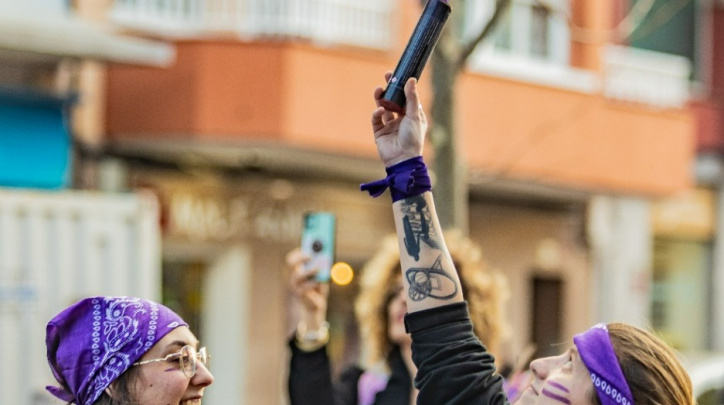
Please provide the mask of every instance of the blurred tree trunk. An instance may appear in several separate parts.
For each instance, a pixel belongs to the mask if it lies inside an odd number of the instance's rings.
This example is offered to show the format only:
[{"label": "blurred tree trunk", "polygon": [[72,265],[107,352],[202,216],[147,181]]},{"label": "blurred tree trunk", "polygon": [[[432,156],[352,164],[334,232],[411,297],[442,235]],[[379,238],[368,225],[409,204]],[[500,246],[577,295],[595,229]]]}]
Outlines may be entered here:
[{"label": "blurred tree trunk", "polygon": [[[432,92],[433,98],[430,111],[431,126],[428,134],[435,153],[435,159],[432,166],[435,176],[434,186],[436,206],[443,229],[456,228],[467,234],[468,228],[468,200],[467,167],[464,157],[458,157],[457,135],[455,125],[455,87],[457,79],[476,46],[491,33],[497,23],[509,7],[511,0],[466,0],[470,1],[495,1],[495,12],[488,23],[480,27],[480,31],[473,37],[465,42],[460,36],[463,12],[463,3],[452,1],[454,9],[431,56],[430,67],[432,78]],[[427,2],[423,0],[423,5]]]}]

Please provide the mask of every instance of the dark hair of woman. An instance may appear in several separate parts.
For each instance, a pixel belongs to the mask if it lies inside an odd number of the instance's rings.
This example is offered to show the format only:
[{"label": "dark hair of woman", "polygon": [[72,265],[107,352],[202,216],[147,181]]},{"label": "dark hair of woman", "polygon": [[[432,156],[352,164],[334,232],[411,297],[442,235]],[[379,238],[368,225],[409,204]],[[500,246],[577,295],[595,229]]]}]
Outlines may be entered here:
[{"label": "dark hair of woman", "polygon": [[99,398],[95,401],[94,405],[136,405],[137,403],[133,397],[133,392],[137,392],[136,388],[141,378],[138,367],[131,367],[117,378],[107,390],[103,392]]}]

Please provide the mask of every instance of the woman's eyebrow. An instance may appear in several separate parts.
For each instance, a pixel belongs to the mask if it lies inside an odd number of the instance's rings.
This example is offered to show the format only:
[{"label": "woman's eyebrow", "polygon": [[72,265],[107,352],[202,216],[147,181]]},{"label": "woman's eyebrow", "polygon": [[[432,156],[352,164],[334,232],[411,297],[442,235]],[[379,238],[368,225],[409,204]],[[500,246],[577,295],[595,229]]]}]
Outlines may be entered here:
[{"label": "woman's eyebrow", "polygon": [[184,346],[189,345],[194,347],[198,350],[199,344],[197,341],[195,345],[185,341],[181,340],[176,340],[171,342],[167,345],[167,348],[174,347],[182,348]]}]

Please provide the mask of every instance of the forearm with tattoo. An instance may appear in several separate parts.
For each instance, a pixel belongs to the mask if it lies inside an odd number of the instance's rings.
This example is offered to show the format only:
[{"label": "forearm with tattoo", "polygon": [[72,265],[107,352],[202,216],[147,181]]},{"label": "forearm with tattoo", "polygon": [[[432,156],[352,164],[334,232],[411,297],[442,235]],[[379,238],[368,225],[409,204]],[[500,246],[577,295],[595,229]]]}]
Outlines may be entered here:
[{"label": "forearm with tattoo", "polygon": [[432,200],[431,192],[411,197],[398,201],[394,205],[396,223],[401,252],[401,265],[407,291],[408,303],[408,309],[412,312],[462,300],[459,284],[459,280],[443,238]]}]

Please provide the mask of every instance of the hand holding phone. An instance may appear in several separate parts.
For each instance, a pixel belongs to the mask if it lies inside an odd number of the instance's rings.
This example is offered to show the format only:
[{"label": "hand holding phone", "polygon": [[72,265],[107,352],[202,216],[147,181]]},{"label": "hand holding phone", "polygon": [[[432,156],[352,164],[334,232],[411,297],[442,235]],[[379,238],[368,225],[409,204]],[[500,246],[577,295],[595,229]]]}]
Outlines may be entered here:
[{"label": "hand holding phone", "polygon": [[329,282],[331,269],[334,262],[336,227],[336,219],[333,213],[327,212],[311,212],[304,215],[302,234],[301,247],[302,252],[310,258],[305,264],[305,269],[309,271],[316,271],[315,281],[325,283]]}]

